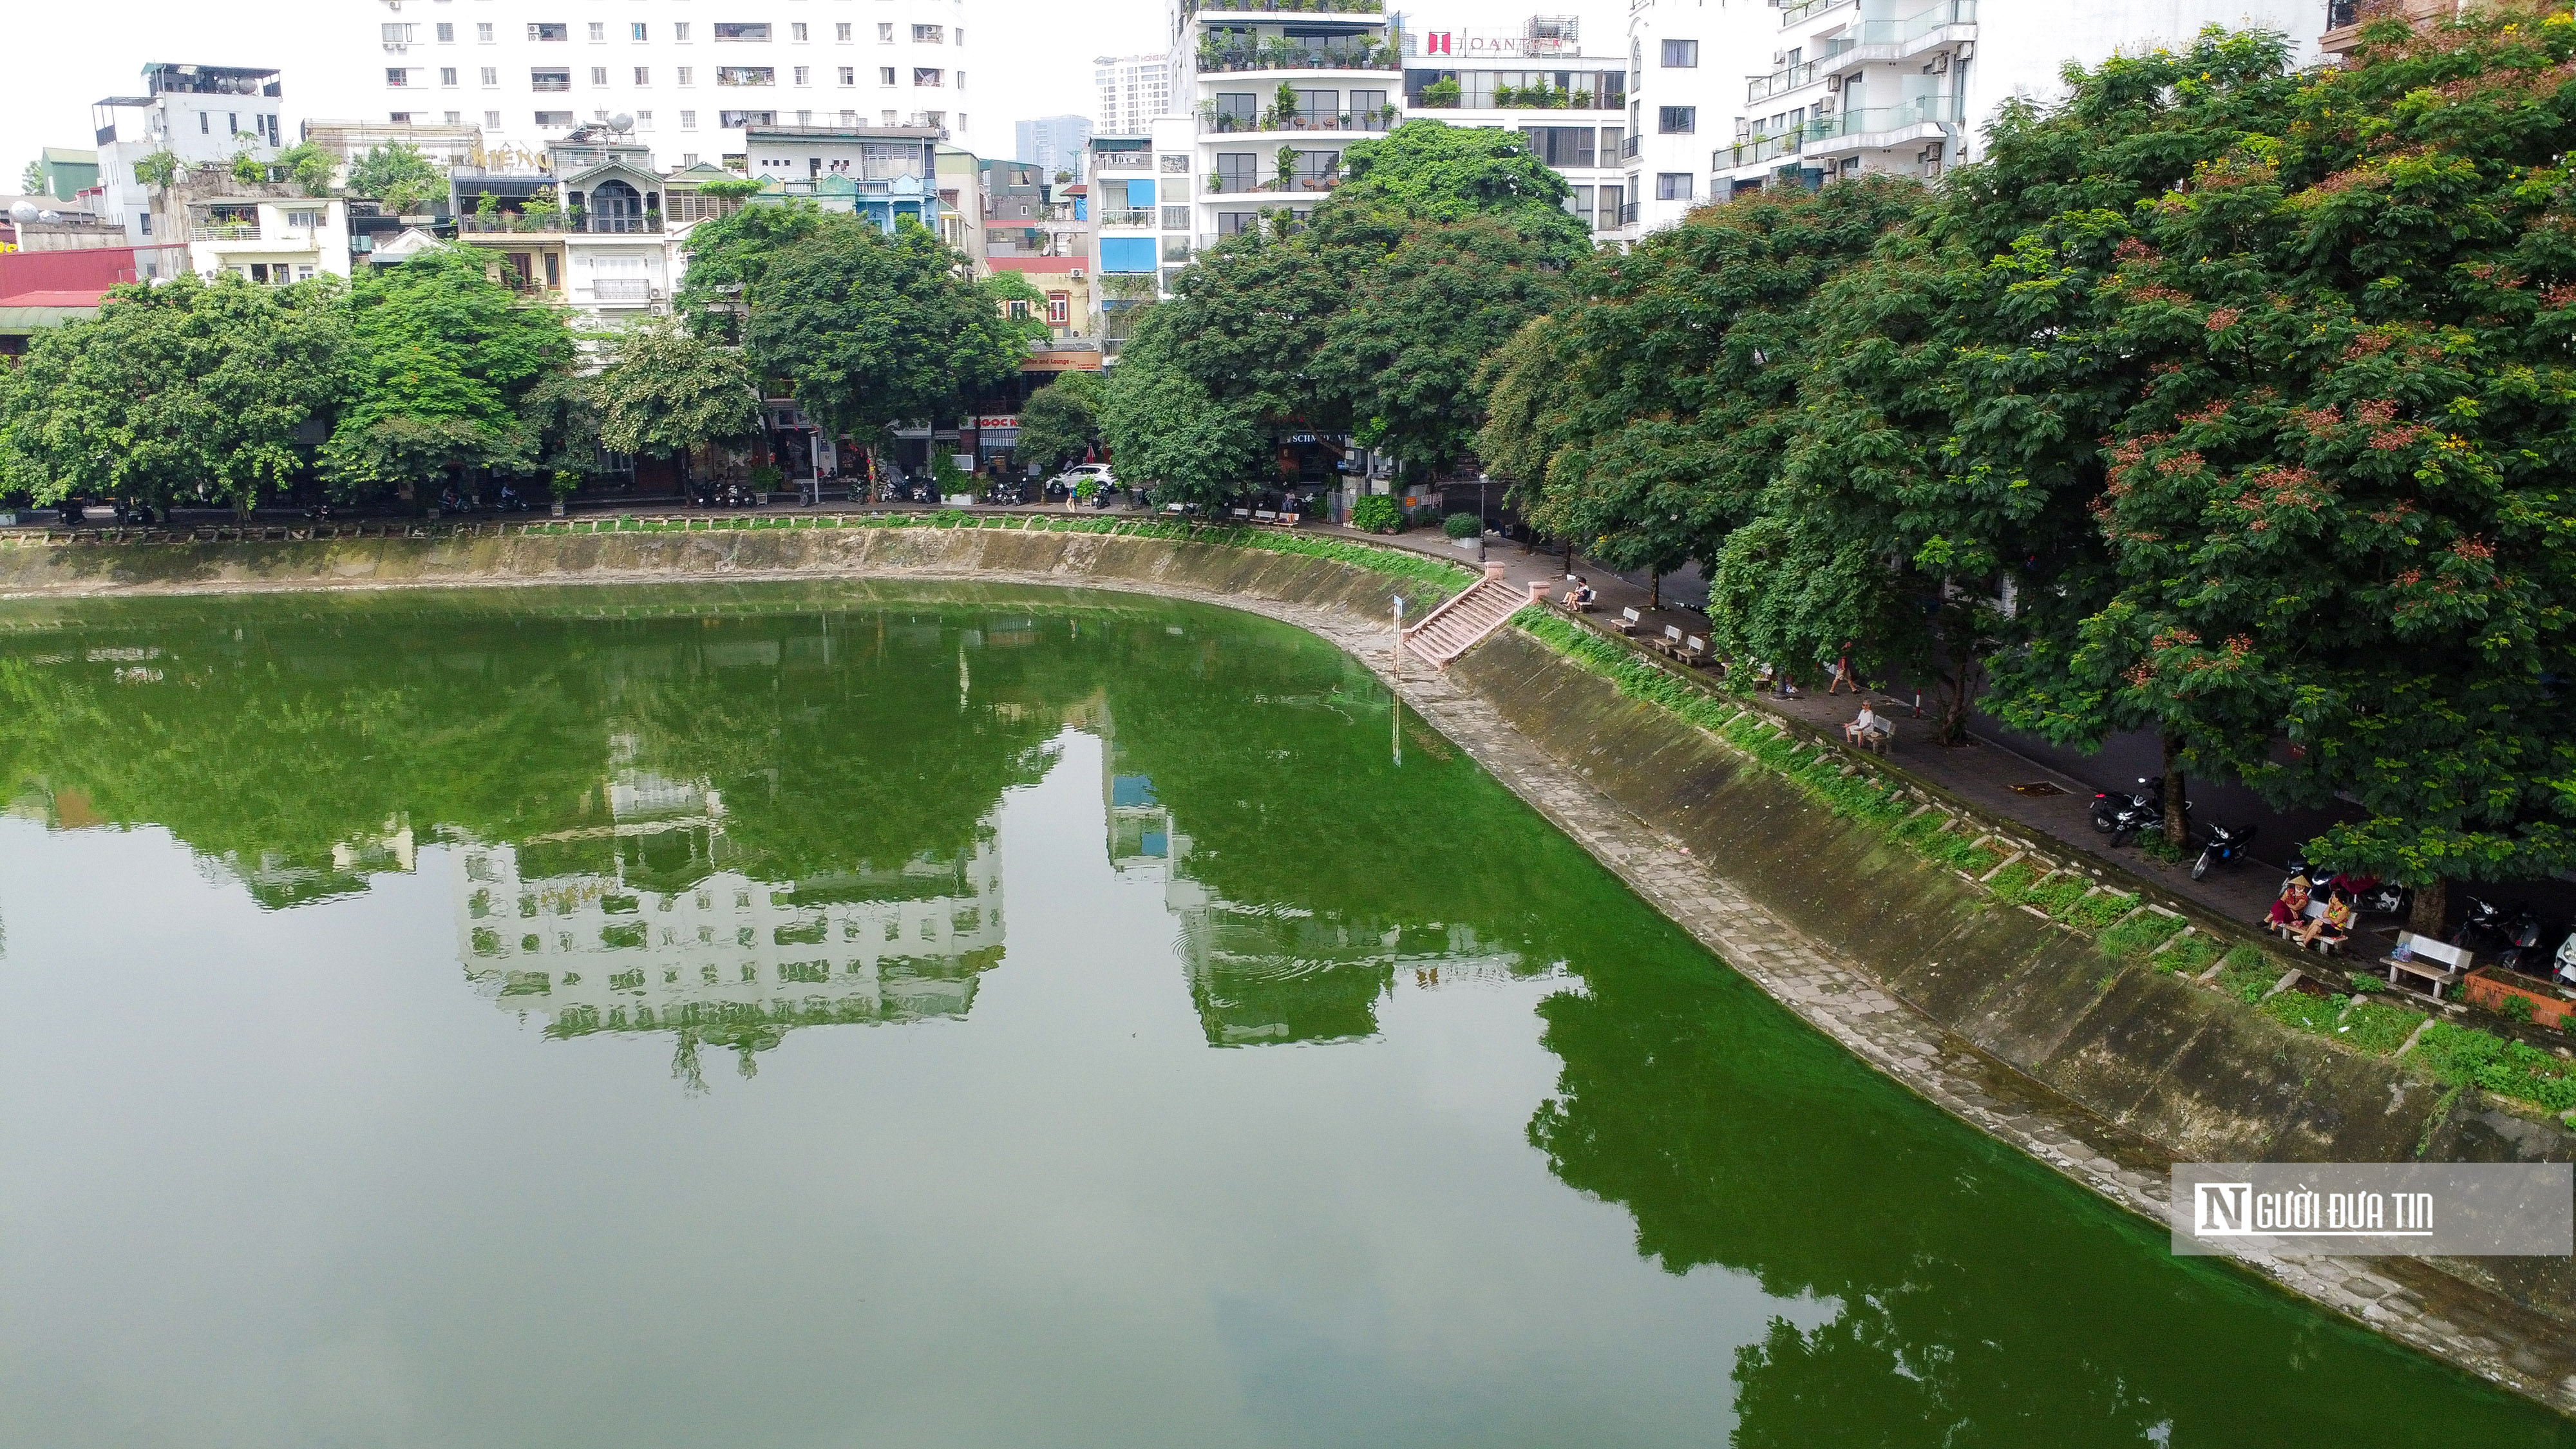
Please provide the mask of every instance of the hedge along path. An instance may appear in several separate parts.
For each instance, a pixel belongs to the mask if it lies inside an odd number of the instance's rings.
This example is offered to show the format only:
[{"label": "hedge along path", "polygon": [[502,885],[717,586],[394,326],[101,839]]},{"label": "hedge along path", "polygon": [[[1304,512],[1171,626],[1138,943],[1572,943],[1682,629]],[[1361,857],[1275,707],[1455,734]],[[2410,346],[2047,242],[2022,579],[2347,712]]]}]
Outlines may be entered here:
[{"label": "hedge along path", "polygon": [[2576,1064],[2529,1045],[2467,1026],[2424,1018],[2360,993],[2334,998],[2331,1012],[2280,999],[2298,967],[2255,941],[2217,942],[2168,908],[2098,884],[2082,869],[2057,863],[1990,833],[1936,804],[1921,790],[1795,734],[1776,716],[1683,681],[1628,649],[1541,608],[1530,606],[1514,617],[1513,625],[1587,671],[1609,679],[1622,694],[1676,714],[1781,777],[1838,815],[1863,822],[1927,859],[1948,866],[2003,906],[2019,908],[2098,942],[2110,962],[2181,974],[2287,1029],[2302,1031],[2364,1055],[2387,1056],[2409,1035],[2417,1040],[2407,1063],[2458,1091],[2476,1086],[2560,1113],[2576,1111]]}]

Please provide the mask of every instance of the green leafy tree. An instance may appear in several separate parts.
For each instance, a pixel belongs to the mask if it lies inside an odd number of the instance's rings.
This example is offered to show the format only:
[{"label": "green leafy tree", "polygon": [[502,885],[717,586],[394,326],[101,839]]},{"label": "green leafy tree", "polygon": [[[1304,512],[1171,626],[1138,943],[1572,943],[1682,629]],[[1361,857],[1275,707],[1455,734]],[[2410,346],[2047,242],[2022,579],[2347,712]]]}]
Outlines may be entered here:
[{"label": "green leafy tree", "polygon": [[668,319],[619,332],[609,344],[607,364],[596,380],[600,441],[618,452],[685,459],[697,448],[751,435],[759,428],[759,398],[756,380],[738,352],[698,338]]},{"label": "green leafy tree", "polygon": [[[792,201],[782,204],[751,205],[701,222],[690,233],[686,243],[688,266],[674,300],[674,311],[697,334],[740,345],[747,289],[761,280],[776,257],[823,228],[823,213],[808,202]],[[737,179],[702,183],[701,194],[732,195],[718,188],[748,188],[756,194],[760,183]]]},{"label": "green leafy tree", "polygon": [[165,149],[139,158],[134,164],[134,173],[139,183],[157,189],[166,189],[175,183],[180,165],[177,155]]},{"label": "green leafy tree", "polygon": [[1053,335],[1046,318],[1046,296],[1019,272],[996,271],[976,284],[978,291],[989,300],[1008,325],[1010,331],[1026,343],[1033,345],[1045,343]]},{"label": "green leafy tree", "polygon": [[1503,217],[1534,239],[1552,244],[1568,262],[1590,251],[1590,228],[1563,209],[1571,193],[1568,182],[1531,152],[1525,137],[1493,127],[1464,128],[1418,119],[1345,149],[1342,181],[1332,200],[1337,207],[1378,209],[1421,221],[1455,221],[1478,215]]},{"label": "green leafy tree", "polygon": [[1312,363],[1315,377],[1341,401],[1358,443],[1386,450],[1412,471],[1429,477],[1470,453],[1479,421],[1477,375],[1484,358],[1535,317],[1560,305],[1568,295],[1566,274],[1543,249],[1498,218],[1480,216],[1415,228],[1376,266],[1367,270],[1325,329],[1325,344]]},{"label": "green leafy tree", "polygon": [[31,195],[45,193],[44,169],[41,160],[31,160],[23,168],[21,178],[21,192]]},{"label": "green leafy tree", "polygon": [[337,164],[330,153],[311,142],[302,142],[279,151],[271,164],[285,170],[289,178],[308,197],[323,197],[331,194],[333,177]]},{"label": "green leafy tree", "polygon": [[2144,721],[2281,805],[2357,805],[2361,817],[2326,833],[2323,860],[2418,885],[2418,929],[2439,930],[2449,880],[2535,877],[2576,866],[2576,723],[2565,711],[2562,681],[2576,674],[2576,504],[2564,482],[2576,458],[2576,247],[2562,219],[2576,212],[2576,85],[2576,20],[2509,4],[2418,34],[2399,21],[2374,21],[2354,66],[2257,87],[2202,86],[2228,140],[2139,207],[2098,266],[2105,318],[2091,345],[2131,358],[2144,383],[2110,433],[2098,522],[2117,585],[2062,643],[2036,650],[2020,705],[2062,738]]},{"label": "green leafy tree", "polygon": [[394,142],[373,148],[350,165],[344,188],[349,195],[376,199],[398,213],[413,213],[447,197],[447,177],[433,161],[408,143]]},{"label": "green leafy tree", "polygon": [[1100,411],[1100,425],[1123,483],[1147,486],[1155,500],[1218,507],[1238,497],[1261,463],[1266,429],[1249,401],[1217,397],[1175,358],[1174,332],[1186,324],[1186,313],[1166,303],[1147,307],[1108,382]]},{"label": "green leafy tree", "polygon": [[431,249],[399,264],[363,270],[350,295],[351,326],[357,349],[350,397],[322,454],[323,472],[342,497],[356,497],[433,485],[444,472],[469,467],[519,468],[532,464],[544,443],[521,415],[521,404],[542,379],[571,367],[574,344],[562,314],[550,308],[521,305],[511,290],[487,274],[484,253],[452,246]]},{"label": "green leafy tree", "polygon": [[185,274],[164,284],[118,287],[95,318],[37,332],[20,364],[0,372],[0,473],[11,490],[45,503],[76,495],[138,499],[158,505],[221,499],[245,511],[296,476],[307,461],[295,438],[307,424],[328,414],[344,387],[351,340],[336,281],[318,280],[285,288],[257,287],[235,277],[207,283]]},{"label": "green leafy tree", "polygon": [[1099,441],[1105,386],[1098,372],[1069,372],[1033,392],[1021,409],[1016,454],[1020,460],[1050,473],[1080,458]]},{"label": "green leafy tree", "polygon": [[1013,378],[1028,342],[987,291],[962,276],[963,258],[926,229],[904,220],[889,234],[856,217],[826,216],[811,234],[769,256],[749,290],[743,340],[746,357],[761,376],[786,381],[802,408],[839,436],[873,439],[903,421],[952,418],[975,394]]}]

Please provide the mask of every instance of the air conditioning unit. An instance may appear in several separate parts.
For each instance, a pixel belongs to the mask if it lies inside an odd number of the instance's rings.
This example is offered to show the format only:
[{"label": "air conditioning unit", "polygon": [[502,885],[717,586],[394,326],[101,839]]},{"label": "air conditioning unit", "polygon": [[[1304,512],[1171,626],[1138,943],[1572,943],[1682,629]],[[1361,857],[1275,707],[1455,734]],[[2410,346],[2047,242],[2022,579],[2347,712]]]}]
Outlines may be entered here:
[{"label": "air conditioning unit", "polygon": [[1950,69],[1950,55],[1945,52],[1936,56],[1933,62],[1925,67],[1925,72],[1932,74],[1944,74]]},{"label": "air conditioning unit", "polygon": [[1784,50],[1775,50],[1772,57],[1772,65],[1776,68],[1786,65],[1788,53]]},{"label": "air conditioning unit", "polygon": [[1828,93],[1838,93],[1841,87],[1842,77],[1838,75],[1831,75],[1826,78],[1825,86]]},{"label": "air conditioning unit", "polygon": [[1085,270],[1081,268],[1073,268],[1069,274],[1072,280],[1082,280],[1086,279],[1087,274]]}]

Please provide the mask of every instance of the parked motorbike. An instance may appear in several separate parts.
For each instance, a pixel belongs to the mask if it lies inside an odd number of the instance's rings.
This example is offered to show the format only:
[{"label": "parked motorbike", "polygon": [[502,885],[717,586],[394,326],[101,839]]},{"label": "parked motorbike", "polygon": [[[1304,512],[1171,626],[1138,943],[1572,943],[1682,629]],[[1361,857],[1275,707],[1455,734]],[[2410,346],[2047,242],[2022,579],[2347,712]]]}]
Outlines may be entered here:
[{"label": "parked motorbike", "polygon": [[2501,904],[2473,896],[2465,897],[2465,908],[2461,925],[2452,933],[2450,944],[2472,949],[2503,950],[2513,946],[2528,912],[2516,912]]},{"label": "parked motorbike", "polygon": [[2498,961],[2506,970],[2545,979],[2550,975],[2550,956],[2542,944],[2547,933],[2536,913],[2526,908],[2508,924],[2510,943],[2499,953]]},{"label": "parked motorbike", "polygon": [[2191,870],[2192,879],[2202,879],[2214,864],[2236,864],[2244,859],[2251,841],[2257,833],[2257,827],[2233,828],[2213,823],[2202,849]]},{"label": "parked motorbike", "polygon": [[2576,987],[2576,931],[2572,931],[2561,943],[2554,957],[2554,977],[2562,984]]},{"label": "parked motorbike", "polygon": [[2412,911],[2412,890],[2395,882],[2384,882],[2373,876],[2343,872],[2326,879],[2310,862],[2304,847],[2287,862],[2289,876],[2307,876],[2321,893],[2340,893],[2352,901],[2358,915],[2401,916]]},{"label": "parked motorbike", "polygon": [[[2137,835],[2160,832],[2166,823],[2163,782],[2142,777],[2138,782],[2141,787],[2153,787],[2129,794],[2097,794],[2092,814],[2095,828],[2108,833],[2115,848],[2126,844]],[[2187,800],[2182,807],[2187,817],[2189,805]]]}]

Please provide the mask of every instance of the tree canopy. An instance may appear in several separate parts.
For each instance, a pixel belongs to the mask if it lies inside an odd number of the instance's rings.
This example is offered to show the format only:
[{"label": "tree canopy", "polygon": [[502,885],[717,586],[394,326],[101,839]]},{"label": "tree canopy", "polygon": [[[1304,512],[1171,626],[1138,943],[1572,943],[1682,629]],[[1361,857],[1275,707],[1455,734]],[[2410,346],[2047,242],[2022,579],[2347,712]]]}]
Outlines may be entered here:
[{"label": "tree canopy", "polygon": [[1100,411],[1106,386],[1098,372],[1068,372],[1034,391],[1022,408],[1015,456],[1050,473],[1082,457],[1100,439]]},{"label": "tree canopy", "polygon": [[604,445],[619,452],[680,457],[705,444],[746,436],[758,429],[760,398],[754,377],[738,352],[708,342],[664,319],[618,332],[606,345],[606,362],[595,384],[600,413],[599,436]]},{"label": "tree canopy", "polygon": [[349,195],[378,199],[397,213],[417,211],[447,196],[447,178],[435,163],[410,144],[398,141],[375,147],[350,164],[344,187]]}]

